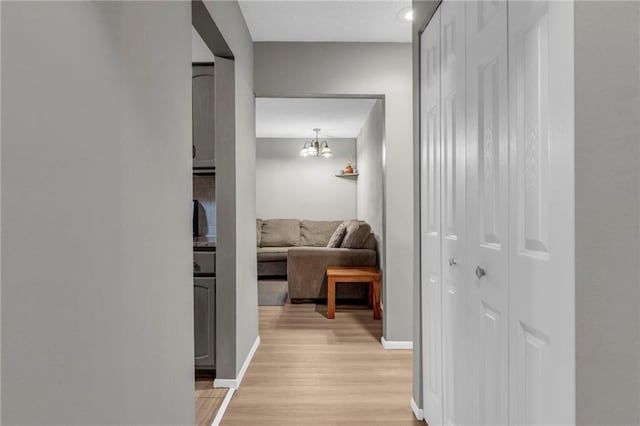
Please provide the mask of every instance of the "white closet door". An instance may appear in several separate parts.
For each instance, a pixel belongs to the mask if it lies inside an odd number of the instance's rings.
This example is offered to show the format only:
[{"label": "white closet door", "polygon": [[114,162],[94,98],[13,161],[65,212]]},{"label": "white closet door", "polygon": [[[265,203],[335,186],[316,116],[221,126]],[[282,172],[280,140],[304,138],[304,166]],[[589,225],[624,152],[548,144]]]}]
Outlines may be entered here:
[{"label": "white closet door", "polygon": [[424,415],[430,426],[442,425],[442,326],[441,297],[442,292],[441,279],[440,206],[440,175],[441,171],[440,112],[440,14],[438,10],[421,36],[421,134],[420,138],[421,160],[421,261],[423,369]]},{"label": "white closet door", "polygon": [[465,231],[466,227],[465,202],[465,169],[466,165],[465,128],[465,3],[458,1],[446,1],[441,4],[441,124],[442,154],[441,158],[442,232],[442,299],[443,389],[444,425],[455,425],[465,423],[465,406],[467,385],[466,378],[467,353],[466,342],[467,311],[466,307],[467,291],[464,272],[467,268]]},{"label": "white closet door", "polygon": [[526,425],[541,424],[575,424],[575,403],[574,236],[574,173],[573,6],[572,2],[513,2],[509,4],[509,48],[511,184],[510,194],[510,423]]},{"label": "white closet door", "polygon": [[499,425],[508,423],[508,174],[507,13],[507,4],[503,1],[480,0],[467,3],[467,176],[467,225],[468,257],[465,268],[469,293],[469,362],[473,364],[469,375],[471,402],[470,420],[475,424]]}]

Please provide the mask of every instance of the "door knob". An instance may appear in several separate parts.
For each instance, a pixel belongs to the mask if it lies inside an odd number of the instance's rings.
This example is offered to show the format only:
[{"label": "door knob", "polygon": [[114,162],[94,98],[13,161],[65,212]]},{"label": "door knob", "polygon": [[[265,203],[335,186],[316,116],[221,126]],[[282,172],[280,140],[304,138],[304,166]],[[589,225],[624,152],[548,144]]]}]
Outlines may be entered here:
[{"label": "door knob", "polygon": [[486,275],[486,270],[483,268],[479,266],[477,266],[475,270],[475,273],[478,278],[479,279]]},{"label": "door knob", "polygon": [[453,266],[457,264],[457,260],[453,257],[450,257],[449,260],[449,266]]}]

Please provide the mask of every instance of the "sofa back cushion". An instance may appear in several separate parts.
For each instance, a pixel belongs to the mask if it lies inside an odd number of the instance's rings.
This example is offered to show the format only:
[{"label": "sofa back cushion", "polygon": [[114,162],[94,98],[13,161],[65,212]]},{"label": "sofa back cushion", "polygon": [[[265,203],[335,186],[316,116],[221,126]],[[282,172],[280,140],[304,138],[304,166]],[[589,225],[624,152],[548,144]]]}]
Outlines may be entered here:
[{"label": "sofa back cushion", "polygon": [[261,219],[256,219],[256,231],[257,243],[257,247],[261,247],[261,236],[262,232],[263,220]]},{"label": "sofa back cushion", "polygon": [[355,220],[350,220],[346,225],[346,233],[340,247],[347,248],[358,249],[363,248],[368,238],[371,233],[370,225],[363,221]]},{"label": "sofa back cushion", "polygon": [[376,238],[374,233],[370,233],[365,242],[362,248],[365,249],[377,250],[377,243]]},{"label": "sofa back cushion", "polygon": [[330,239],[334,232],[343,221],[324,221],[302,220],[300,224],[301,242],[301,246],[320,247],[326,247]]},{"label": "sofa back cushion", "polygon": [[263,221],[261,237],[261,247],[287,247],[300,245],[300,221],[296,219],[269,219]]}]

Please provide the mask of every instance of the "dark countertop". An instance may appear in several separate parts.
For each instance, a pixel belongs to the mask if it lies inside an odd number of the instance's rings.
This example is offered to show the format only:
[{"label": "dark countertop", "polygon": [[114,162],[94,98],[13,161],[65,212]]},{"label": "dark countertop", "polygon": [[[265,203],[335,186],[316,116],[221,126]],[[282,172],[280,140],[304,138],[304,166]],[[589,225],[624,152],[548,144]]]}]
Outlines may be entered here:
[{"label": "dark countertop", "polygon": [[195,248],[199,247],[208,248],[216,248],[216,237],[206,236],[201,236],[197,237],[193,237],[193,247]]}]

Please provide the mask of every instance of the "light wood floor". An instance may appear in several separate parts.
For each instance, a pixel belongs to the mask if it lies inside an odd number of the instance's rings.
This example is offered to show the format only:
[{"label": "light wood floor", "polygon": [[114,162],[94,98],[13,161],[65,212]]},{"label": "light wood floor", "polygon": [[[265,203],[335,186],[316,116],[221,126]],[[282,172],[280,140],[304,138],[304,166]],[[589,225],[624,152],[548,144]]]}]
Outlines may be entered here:
[{"label": "light wood floor", "polygon": [[259,307],[261,345],[256,353],[240,387],[236,392],[222,420],[222,426],[247,425],[425,425],[415,420],[410,405],[412,381],[412,351],[384,351],[379,342],[382,331],[382,321],[372,319],[372,311],[363,307],[344,307],[338,304],[335,321],[326,319],[326,305],[303,304],[302,305],[269,306]]},{"label": "light wood floor", "polygon": [[211,426],[214,418],[223,401],[228,389],[213,389],[213,379],[201,379],[197,378],[195,382],[195,395],[196,417],[196,424],[199,426]]}]

